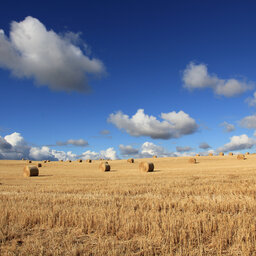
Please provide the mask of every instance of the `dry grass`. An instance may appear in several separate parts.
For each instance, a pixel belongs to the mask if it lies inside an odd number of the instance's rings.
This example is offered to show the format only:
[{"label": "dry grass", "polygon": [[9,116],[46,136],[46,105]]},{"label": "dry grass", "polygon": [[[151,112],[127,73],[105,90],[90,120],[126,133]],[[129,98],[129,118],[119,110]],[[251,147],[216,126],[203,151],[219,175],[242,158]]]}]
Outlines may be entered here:
[{"label": "dry grass", "polygon": [[138,170],[139,160],[131,165],[125,160],[111,161],[111,172],[102,172],[98,170],[99,161],[94,161],[89,165],[85,163],[51,162],[41,168],[39,177],[24,178],[22,171],[25,165],[24,161],[0,161],[0,255],[137,255],[185,255],[190,256],[205,255],[240,255],[245,256],[256,255],[256,223],[255,219],[256,205],[256,173],[255,169],[256,159],[255,155],[248,155],[247,161],[237,161],[236,157],[220,156],[206,157],[202,156],[198,164],[192,165],[188,163],[188,158],[158,158],[153,160],[155,171],[151,173],[143,173]]}]

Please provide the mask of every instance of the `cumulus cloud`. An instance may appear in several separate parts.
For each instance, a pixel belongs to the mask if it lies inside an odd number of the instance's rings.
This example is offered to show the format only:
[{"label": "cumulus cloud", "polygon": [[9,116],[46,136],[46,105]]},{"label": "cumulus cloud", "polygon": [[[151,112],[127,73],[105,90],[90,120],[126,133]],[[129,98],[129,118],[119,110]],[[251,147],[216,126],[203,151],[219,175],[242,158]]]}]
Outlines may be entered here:
[{"label": "cumulus cloud", "polygon": [[223,151],[221,152],[234,151],[239,150],[250,149],[255,145],[256,141],[255,139],[251,138],[250,138],[245,134],[238,136],[234,136],[230,138],[230,142],[224,145],[224,146],[217,149],[218,152]]},{"label": "cumulus cloud", "polygon": [[46,146],[42,146],[44,147],[31,147],[30,151],[29,156],[30,159],[39,160],[43,160],[45,159],[55,161],[53,160],[58,160],[53,154],[52,150],[48,147]]},{"label": "cumulus cloud", "polygon": [[192,150],[192,148],[188,146],[177,146],[176,149],[177,152],[187,152]]},{"label": "cumulus cloud", "polygon": [[240,125],[245,128],[252,129],[256,129],[256,115],[250,115],[252,116],[247,116],[241,120],[240,121]]},{"label": "cumulus cloud", "polygon": [[196,64],[192,62],[187,65],[187,66],[183,73],[183,77],[184,87],[190,89],[197,89],[210,88],[218,95],[222,95],[228,97],[232,97],[237,96],[243,93],[248,90],[252,89],[254,85],[252,82],[239,81],[239,80],[231,78],[232,79],[221,79],[217,77],[217,76],[213,74],[209,74],[206,64]]},{"label": "cumulus cloud", "polygon": [[110,114],[108,121],[113,124],[119,129],[123,129],[129,134],[136,137],[143,136],[147,136],[153,139],[163,139],[178,138],[184,135],[192,134],[196,132],[198,128],[196,121],[183,111],[166,113],[161,113],[161,117],[164,121],[160,121],[155,117],[144,114],[144,109],[138,109],[137,113],[130,118],[129,116],[124,114],[120,111],[114,114]]},{"label": "cumulus cloud", "polygon": [[71,145],[76,146],[85,147],[89,145],[88,142],[82,139],[74,140],[75,139],[70,139],[68,140],[63,142],[59,141],[56,142],[57,147],[58,146],[62,146]]},{"label": "cumulus cloud", "polygon": [[116,151],[112,147],[105,150],[101,150],[99,153],[94,151],[88,150],[81,155],[80,158],[86,160],[86,159],[90,159],[94,160],[102,158],[105,159],[109,159],[114,160],[119,159],[119,158]]},{"label": "cumulus cloud", "polygon": [[226,122],[221,123],[220,125],[224,127],[224,131],[227,132],[231,132],[235,130],[235,126],[234,125],[229,123],[225,121]]},{"label": "cumulus cloud", "polygon": [[80,42],[79,34],[71,33],[64,35],[57,34],[53,30],[49,30],[37,19],[29,16],[20,22],[11,22],[10,37],[6,36],[3,30],[0,30],[0,67],[5,68],[10,70],[14,76],[21,78],[30,78],[34,79],[37,85],[47,86],[53,90],[72,91],[85,92],[91,90],[88,83],[89,75],[99,75],[104,74],[105,70],[103,63],[99,59],[87,57],[76,43]]},{"label": "cumulus cloud", "polygon": [[139,153],[139,150],[135,148],[134,148],[130,145],[124,146],[126,145],[121,144],[120,143],[119,148],[121,155],[125,156],[136,155]]},{"label": "cumulus cloud", "polygon": [[254,92],[253,97],[250,97],[246,99],[246,101],[248,104],[248,105],[253,107],[256,106],[256,92]]},{"label": "cumulus cloud", "polygon": [[203,142],[199,144],[199,148],[206,150],[212,147],[208,144],[209,143]]}]

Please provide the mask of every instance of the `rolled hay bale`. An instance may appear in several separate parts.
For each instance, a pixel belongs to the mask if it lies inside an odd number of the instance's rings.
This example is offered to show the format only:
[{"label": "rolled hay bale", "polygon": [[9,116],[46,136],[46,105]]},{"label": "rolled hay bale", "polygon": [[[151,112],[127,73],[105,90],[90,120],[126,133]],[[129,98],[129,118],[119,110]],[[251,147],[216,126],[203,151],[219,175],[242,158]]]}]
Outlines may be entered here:
[{"label": "rolled hay bale", "polygon": [[238,154],[237,157],[238,160],[245,160],[246,158],[244,157],[246,156],[242,154]]},{"label": "rolled hay bale", "polygon": [[194,155],[197,156],[197,157],[201,155],[199,154]]},{"label": "rolled hay bale", "polygon": [[196,162],[196,158],[189,158],[188,161],[190,163],[195,164]]},{"label": "rolled hay bale", "polygon": [[156,154],[155,156],[154,154],[153,158],[157,158]]},{"label": "rolled hay bale", "polygon": [[93,161],[91,159],[87,159],[86,161],[87,163],[91,163]]},{"label": "rolled hay bale", "polygon": [[40,163],[39,162],[37,166],[39,167],[42,167],[42,164]]},{"label": "rolled hay bale", "polygon": [[68,160],[66,161],[71,163],[73,161],[70,160]]},{"label": "rolled hay bale", "polygon": [[127,162],[132,163],[134,163],[134,159],[132,158],[128,159],[127,158]]},{"label": "rolled hay bale", "polygon": [[248,155],[251,153],[247,152],[244,154]]},{"label": "rolled hay bale", "polygon": [[213,156],[213,153],[209,153],[208,156]]},{"label": "rolled hay bale", "polygon": [[233,156],[233,153],[231,152],[229,152],[229,156]]},{"label": "rolled hay bale", "polygon": [[32,163],[32,161],[30,160],[28,160],[28,163]]},{"label": "rolled hay bale", "polygon": [[63,162],[63,160],[60,160],[60,162]]},{"label": "rolled hay bale", "polygon": [[25,159],[24,158],[20,159],[24,161]]},{"label": "rolled hay bale", "polygon": [[76,160],[80,163],[82,163],[82,159],[80,159]]},{"label": "rolled hay bale", "polygon": [[45,160],[42,162],[47,163],[47,161]]},{"label": "rolled hay bale", "polygon": [[225,153],[221,152],[220,151],[219,156],[224,156],[224,154]]},{"label": "rolled hay bale", "polygon": [[34,166],[25,166],[23,170],[23,173],[24,177],[38,176],[39,175],[39,171],[38,167]]},{"label": "rolled hay bale", "polygon": [[154,170],[154,164],[150,162],[141,162],[139,165],[139,170],[143,172],[153,172]]},{"label": "rolled hay bale", "polygon": [[47,162],[52,162],[49,160],[47,160]]},{"label": "rolled hay bale", "polygon": [[99,169],[104,172],[110,171],[111,168],[109,164],[107,163],[109,162],[102,162],[101,164],[100,162]]}]

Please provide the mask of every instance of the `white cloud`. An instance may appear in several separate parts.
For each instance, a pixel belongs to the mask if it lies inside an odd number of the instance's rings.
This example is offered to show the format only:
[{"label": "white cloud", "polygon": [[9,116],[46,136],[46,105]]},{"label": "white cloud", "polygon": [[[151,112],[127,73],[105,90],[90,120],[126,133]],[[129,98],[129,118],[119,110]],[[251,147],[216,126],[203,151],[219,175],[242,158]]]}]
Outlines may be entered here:
[{"label": "white cloud", "polygon": [[188,146],[176,146],[176,151],[179,152],[187,152],[192,150],[192,148]]},{"label": "white cloud", "polygon": [[120,129],[124,129],[129,135],[137,137],[142,136],[147,136],[153,139],[161,139],[178,138],[184,135],[195,133],[197,131],[198,127],[194,119],[184,112],[180,111],[176,113],[175,111],[168,113],[162,113],[161,117],[164,121],[160,121],[155,117],[144,114],[144,109],[138,109],[137,113],[130,118],[129,116],[124,114],[120,111],[115,114],[109,114],[108,122],[112,123]]},{"label": "white cloud", "polygon": [[256,129],[256,115],[250,115],[252,116],[247,116],[241,120],[240,121],[240,125],[243,127],[250,129]]},{"label": "white cloud", "polygon": [[255,145],[256,141],[255,139],[251,138],[250,138],[245,134],[238,136],[234,136],[230,138],[230,142],[224,145],[224,146],[217,149],[218,152],[223,152],[232,151],[248,149],[252,148]]},{"label": "white cloud", "polygon": [[244,81],[240,81],[236,79],[221,79],[214,75],[208,73],[207,65],[203,64],[196,64],[192,62],[187,65],[187,66],[183,73],[183,77],[184,87],[190,89],[195,89],[212,88],[214,92],[218,95],[222,95],[228,97],[233,97],[241,94],[248,90],[252,89],[254,85],[253,83],[248,83]]},{"label": "white cloud", "polygon": [[247,105],[254,107],[252,106],[256,106],[256,92],[254,92],[253,97],[250,97],[246,99],[246,102],[249,104]]},{"label": "white cloud", "polygon": [[72,145],[77,146],[84,147],[89,145],[88,142],[83,139],[73,140],[75,139],[70,139],[68,140],[63,142],[61,141],[57,141],[56,145],[61,146]]},{"label": "white cloud", "polygon": [[147,142],[143,143],[140,149],[139,157],[140,156],[141,158],[145,157],[143,158],[151,157],[155,155],[159,157],[162,157],[175,156],[175,154],[171,152],[167,152],[164,147],[156,145],[156,144],[150,142]]},{"label": "white cloud", "polygon": [[[74,91],[82,92],[91,90],[88,83],[89,75],[99,75],[105,73],[105,69],[103,64],[100,60],[86,56],[76,43],[80,35],[72,33],[72,41],[70,35],[60,36],[52,30],[48,30],[38,19],[28,16],[22,22],[11,22],[10,38],[6,37],[3,30],[0,31],[0,67],[9,69],[15,77],[26,78],[31,78],[35,80],[36,84],[46,86],[53,90]],[[75,36],[77,40],[74,40]]]},{"label": "white cloud", "polygon": [[121,144],[120,143],[119,148],[121,155],[125,156],[136,155],[139,153],[139,149],[134,148],[130,145],[124,146],[126,145]]},{"label": "white cloud", "polygon": [[45,159],[55,161],[53,160],[58,160],[53,154],[52,150],[48,147],[46,146],[42,146],[44,147],[31,147],[29,154],[29,159],[38,160],[43,160]]},{"label": "white cloud", "polygon": [[235,130],[235,126],[234,125],[229,123],[225,121],[226,122],[221,123],[220,125],[224,127],[224,131],[227,132],[231,132]]},{"label": "white cloud", "polygon": [[199,144],[199,148],[207,150],[206,149],[212,148],[211,147],[208,143],[204,142],[203,142]]},{"label": "white cloud", "polygon": [[101,150],[100,153],[89,150],[85,151],[87,152],[82,153],[81,158],[82,159],[87,160],[85,159],[90,159],[94,160],[102,158],[105,159],[109,159],[114,160],[119,159],[115,150],[113,149],[115,148],[109,148],[105,150]]}]

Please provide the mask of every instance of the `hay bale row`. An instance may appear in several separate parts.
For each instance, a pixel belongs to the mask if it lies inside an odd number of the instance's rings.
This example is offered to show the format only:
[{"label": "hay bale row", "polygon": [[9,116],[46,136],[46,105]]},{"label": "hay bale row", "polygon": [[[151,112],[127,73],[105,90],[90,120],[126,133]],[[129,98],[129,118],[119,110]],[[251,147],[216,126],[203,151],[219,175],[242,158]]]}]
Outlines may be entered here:
[{"label": "hay bale row", "polygon": [[139,170],[143,172],[153,172],[154,170],[154,164],[150,162],[141,162],[139,165]]},{"label": "hay bale row", "polygon": [[24,177],[38,176],[39,175],[39,171],[38,167],[34,166],[25,166],[23,170],[23,173]]}]

